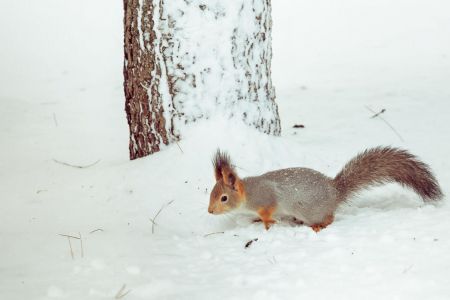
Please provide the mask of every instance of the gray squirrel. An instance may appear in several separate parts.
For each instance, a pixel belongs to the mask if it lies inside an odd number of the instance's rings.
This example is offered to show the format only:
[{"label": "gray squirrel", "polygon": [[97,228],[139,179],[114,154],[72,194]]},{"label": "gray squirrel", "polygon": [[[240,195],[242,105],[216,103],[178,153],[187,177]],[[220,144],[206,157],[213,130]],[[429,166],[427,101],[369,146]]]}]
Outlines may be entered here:
[{"label": "gray squirrel", "polygon": [[391,182],[395,182],[412,189],[426,202],[435,201],[442,198],[443,194],[437,181],[427,165],[405,150],[389,147],[378,147],[366,150],[350,160],[333,179],[317,171],[306,168],[290,168],[272,171],[259,176],[239,178],[227,154],[218,150],[213,159],[213,164],[216,182],[211,192],[208,212],[212,214],[221,214],[241,208],[254,212],[259,216],[258,221],[262,221],[267,229],[278,219],[287,219],[299,224],[305,224],[317,232],[331,224],[334,220],[334,214],[339,205],[344,202],[357,192],[375,185]]}]

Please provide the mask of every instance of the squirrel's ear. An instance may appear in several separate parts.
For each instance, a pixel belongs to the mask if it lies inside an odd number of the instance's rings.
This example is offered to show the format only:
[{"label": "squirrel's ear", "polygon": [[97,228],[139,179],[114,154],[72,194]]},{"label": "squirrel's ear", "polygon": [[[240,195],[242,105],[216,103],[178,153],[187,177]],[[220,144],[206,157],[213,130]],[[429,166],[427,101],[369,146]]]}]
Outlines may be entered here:
[{"label": "squirrel's ear", "polygon": [[224,152],[222,152],[218,149],[213,159],[214,170],[216,181],[223,180],[225,184],[235,189],[235,184],[239,179],[236,174],[232,167],[231,161],[229,156]]},{"label": "squirrel's ear", "polygon": [[232,189],[237,192],[241,196],[239,197],[244,197],[244,186],[242,181],[237,175],[234,171],[234,170],[228,167],[224,167],[222,171],[222,176],[225,184]]},{"label": "squirrel's ear", "polygon": [[214,170],[216,181],[222,180],[227,186],[236,191],[237,191],[241,198],[245,197],[244,186],[242,181],[237,175],[233,167],[230,159],[228,155],[224,152],[217,150],[217,151],[213,159]]},{"label": "squirrel's ear", "polygon": [[227,166],[222,169],[222,177],[224,181],[225,184],[233,188],[234,189],[236,189],[235,186],[238,179],[237,176],[232,169]]}]

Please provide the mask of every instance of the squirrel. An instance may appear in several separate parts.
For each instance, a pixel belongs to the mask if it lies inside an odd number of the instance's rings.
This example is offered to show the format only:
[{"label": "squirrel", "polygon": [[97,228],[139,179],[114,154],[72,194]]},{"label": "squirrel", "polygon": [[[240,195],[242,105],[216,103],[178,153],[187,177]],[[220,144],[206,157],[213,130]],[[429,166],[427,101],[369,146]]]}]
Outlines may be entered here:
[{"label": "squirrel", "polygon": [[217,150],[213,160],[213,164],[216,183],[211,192],[208,212],[215,215],[222,214],[240,208],[256,213],[260,218],[254,221],[262,221],[267,231],[276,219],[287,219],[299,224],[305,224],[317,232],[331,224],[334,220],[335,212],[339,205],[347,200],[356,193],[372,186],[391,182],[395,182],[412,189],[426,202],[436,201],[442,198],[443,194],[436,179],[427,165],[405,150],[391,147],[376,147],[362,152],[348,162],[333,179],[317,171],[307,168],[289,168],[272,171],[259,176],[240,178],[237,174],[227,153]]}]

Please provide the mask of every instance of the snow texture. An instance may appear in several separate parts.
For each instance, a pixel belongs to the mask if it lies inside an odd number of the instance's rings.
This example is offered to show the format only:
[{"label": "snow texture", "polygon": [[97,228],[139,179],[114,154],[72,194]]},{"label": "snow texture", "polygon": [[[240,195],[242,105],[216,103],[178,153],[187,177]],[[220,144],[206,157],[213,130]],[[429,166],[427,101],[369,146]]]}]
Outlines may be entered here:
[{"label": "snow texture", "polygon": [[255,126],[265,133],[280,134],[280,126],[274,90],[271,79],[271,61],[272,57],[271,40],[271,31],[272,25],[270,0],[257,0],[249,1],[239,0],[227,1],[171,0],[162,2],[155,0],[154,28],[159,39],[156,41],[157,57],[162,72],[161,77],[160,92],[166,104],[165,112],[172,112],[170,124],[174,123],[175,135],[179,135],[181,129],[185,124],[204,118],[213,118],[217,115],[233,118]]},{"label": "snow texture", "polygon": [[[417,155],[431,166],[445,193],[450,194],[450,166],[447,160],[450,150],[448,117],[450,110],[450,3],[446,0],[410,0],[274,1],[273,74],[284,132],[280,138],[266,135],[225,117],[212,119],[186,127],[185,139],[145,159],[128,161],[128,130],[123,109],[122,62],[122,7],[120,1],[77,1],[44,0],[40,1],[7,1],[0,13],[2,45],[0,49],[0,138],[0,191],[2,208],[0,212],[0,299],[149,299],[450,299],[450,208],[446,197],[439,206],[424,205],[417,195],[396,185],[383,186],[361,194],[340,209],[333,224],[317,234],[309,228],[280,223],[265,231],[263,226],[240,214],[213,216],[207,214],[208,194],[214,183],[211,157],[218,146],[229,152],[241,176],[249,176],[280,168],[303,166],[333,177],[349,159],[365,148],[381,145],[402,147]],[[84,168],[69,167],[53,160],[81,166],[94,165]],[[67,237],[59,234],[71,235],[82,239],[71,238],[72,258]],[[203,42],[210,43],[218,36],[205,37]],[[305,125],[302,129],[291,128],[295,124]],[[208,94],[213,98],[217,91],[216,87]],[[380,117],[370,118],[384,108]]]}]

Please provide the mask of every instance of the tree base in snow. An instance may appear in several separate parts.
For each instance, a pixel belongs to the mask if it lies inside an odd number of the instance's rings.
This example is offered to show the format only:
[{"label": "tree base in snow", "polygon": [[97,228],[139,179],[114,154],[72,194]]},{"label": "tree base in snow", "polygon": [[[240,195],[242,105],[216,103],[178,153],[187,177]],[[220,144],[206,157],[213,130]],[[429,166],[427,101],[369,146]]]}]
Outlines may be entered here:
[{"label": "tree base in snow", "polygon": [[130,159],[141,157],[160,150],[161,145],[179,139],[183,132],[184,125],[203,118],[213,118],[217,116],[240,120],[266,133],[278,135],[281,131],[277,105],[271,79],[271,29],[272,25],[270,0],[256,0],[251,2],[242,0],[223,1],[213,0],[206,4],[198,1],[170,0],[124,0],[125,50],[124,74],[125,80],[126,109],[130,132]]}]

